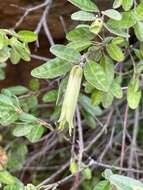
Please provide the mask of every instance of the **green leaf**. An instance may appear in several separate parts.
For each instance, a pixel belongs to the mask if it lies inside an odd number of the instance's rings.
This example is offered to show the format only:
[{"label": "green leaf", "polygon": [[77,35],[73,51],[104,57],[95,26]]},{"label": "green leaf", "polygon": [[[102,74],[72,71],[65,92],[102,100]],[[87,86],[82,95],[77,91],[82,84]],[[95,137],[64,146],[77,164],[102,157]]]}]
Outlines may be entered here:
[{"label": "green leaf", "polygon": [[130,10],[133,5],[134,1],[135,0],[123,0],[122,2],[122,6],[125,11],[126,11]]},{"label": "green leaf", "polygon": [[131,37],[130,36],[128,33],[127,29],[135,25],[136,24],[136,20],[134,14],[134,12],[132,11],[126,11],[128,12],[123,12],[122,14],[122,18],[121,20],[117,20],[109,19],[110,20],[106,23],[104,23],[104,25],[108,31],[109,30],[112,33],[117,35],[120,36],[127,38]]},{"label": "green leaf", "polygon": [[30,133],[26,135],[26,137],[30,142],[34,143],[38,141],[40,139],[44,132],[44,127],[40,125],[36,124],[34,125],[33,126],[33,127]]},{"label": "green leaf", "polygon": [[92,177],[92,170],[88,167],[86,168],[82,171],[82,173],[85,179],[90,180]]},{"label": "green leaf", "polygon": [[2,105],[14,107],[14,105],[12,99],[10,97],[3,94],[0,94],[0,105]]},{"label": "green leaf", "polygon": [[74,5],[81,9],[85,11],[92,12],[98,12],[99,11],[96,5],[90,0],[67,0],[70,2]]},{"label": "green leaf", "polygon": [[89,28],[85,27],[81,27],[83,28],[76,28],[68,33],[67,34],[66,36],[67,40],[71,41],[75,41],[82,40],[80,41],[84,40],[82,41],[91,40],[96,36],[91,32],[89,30]]},{"label": "green leaf", "polygon": [[[5,186],[4,189],[5,190],[24,190],[24,185],[21,183],[15,183],[17,184],[9,185]],[[18,182],[19,182],[19,181],[18,180]]]},{"label": "green leaf", "polygon": [[91,100],[88,96],[82,95],[80,95],[79,98],[79,102],[81,106],[82,106],[84,110],[94,118],[96,116],[100,116],[102,113],[102,109],[101,111],[100,107],[96,106],[93,106],[91,102]]},{"label": "green leaf", "polygon": [[136,22],[138,23],[134,26],[134,30],[135,34],[139,41],[143,42],[143,23],[141,22]]},{"label": "green leaf", "polygon": [[94,62],[99,62],[100,61],[102,57],[102,53],[101,48],[100,48],[96,46],[91,46],[88,50],[87,54],[88,52],[88,59],[91,60],[96,61]]},{"label": "green leaf", "polygon": [[22,112],[19,116],[19,119],[22,121],[30,122],[34,122],[37,121],[37,118],[31,114]]},{"label": "green leaf", "polygon": [[86,64],[84,68],[84,73],[85,79],[99,90],[107,92],[109,90],[110,84],[106,75],[106,74],[103,69],[101,65],[96,63],[97,62],[90,61],[87,63]]},{"label": "green leaf", "polygon": [[29,83],[29,87],[32,91],[36,91],[39,90],[40,86],[40,83],[38,79],[32,78],[34,79],[31,79]]},{"label": "green leaf", "polygon": [[115,44],[113,43],[111,43],[107,45],[106,48],[107,51],[110,56],[113,60],[121,62],[122,61],[126,58],[125,57],[122,51],[122,49]]},{"label": "green leaf", "polygon": [[20,104],[23,111],[28,112],[31,110],[35,109],[36,107],[37,109],[38,101],[37,96],[32,95],[27,97],[26,97],[22,99],[20,99]]},{"label": "green leaf", "polygon": [[31,124],[23,124],[25,125],[20,124],[16,126],[13,131],[13,135],[17,137],[20,137],[28,135],[30,132],[31,134],[32,129],[36,127],[35,126]]},{"label": "green leaf", "polygon": [[60,76],[66,74],[69,70],[70,72],[71,66],[71,64],[69,62],[62,60],[58,58],[54,58],[56,59],[53,59],[38,67],[32,70],[31,74],[33,77],[47,79],[52,79]]},{"label": "green leaf", "polygon": [[92,91],[96,88],[88,82],[86,81],[84,84],[84,90],[87,94],[92,93]]},{"label": "green leaf", "polygon": [[141,97],[141,90],[139,88],[139,80],[137,79],[132,79],[129,84],[128,86],[127,97],[128,104],[131,109],[136,109],[138,107]]},{"label": "green leaf", "polygon": [[102,100],[102,95],[103,95],[102,91],[96,90],[94,90],[91,95],[91,99],[92,105],[96,106],[99,105]]},{"label": "green leaf", "polygon": [[7,61],[10,56],[10,48],[6,47],[4,47],[4,48],[0,50],[0,63],[2,63],[6,61]]},{"label": "green leaf", "polygon": [[104,181],[101,181],[95,186],[93,190],[110,190],[111,189],[111,185],[110,184],[107,180],[102,180]]},{"label": "green leaf", "polygon": [[140,182],[140,181],[133,179],[129,177],[116,174],[114,174],[110,176],[109,179],[110,183],[116,187],[116,188],[124,190],[131,190],[131,189],[135,190],[136,188],[139,189],[143,189],[143,183]]},{"label": "green leaf", "polygon": [[86,125],[92,128],[93,129],[97,128],[96,127],[96,122],[93,116],[86,112],[87,111],[82,111],[82,113],[84,117]]},{"label": "green leaf", "polygon": [[69,43],[67,46],[67,47],[72,48],[78,51],[79,52],[80,52],[86,49],[93,44],[92,43],[92,42],[87,40],[83,41],[85,40],[77,40],[79,41],[74,41]]},{"label": "green leaf", "polygon": [[104,15],[105,15],[110,18],[116,20],[121,20],[122,19],[122,15],[117,11],[113,9],[108,9],[110,10],[102,11],[103,16]]},{"label": "green leaf", "polygon": [[79,11],[77,12],[72,14],[71,17],[73,20],[86,21],[94,21],[96,19],[96,15],[94,15],[94,14],[83,11]]},{"label": "green leaf", "polygon": [[122,17],[122,19],[120,20],[115,20],[111,19],[107,22],[108,24],[106,25],[109,25],[114,28],[117,27],[115,28],[122,29],[127,29],[135,25],[136,24],[136,20],[134,14],[134,12],[132,11],[126,11],[128,12],[123,12],[121,13]]},{"label": "green leaf", "polygon": [[110,90],[111,90],[112,95],[119,99],[121,99],[123,96],[123,92],[121,87],[118,81],[116,79],[112,82],[111,86]]},{"label": "green leaf", "polygon": [[113,61],[107,56],[105,56],[101,58],[100,63],[106,75],[107,80],[109,84],[109,86],[112,82],[114,78],[114,66]]},{"label": "green leaf", "polygon": [[134,10],[134,15],[137,21],[143,21],[143,2],[142,2],[136,6]]},{"label": "green leaf", "polygon": [[17,86],[8,87],[7,89],[13,94],[17,95],[21,95],[27,93],[29,90],[25,87],[21,85],[17,85]]},{"label": "green leaf", "polygon": [[21,170],[25,162],[28,151],[27,146],[25,144],[21,144],[19,143],[17,147],[17,143],[15,143],[13,144],[12,145],[8,153],[8,157],[9,159],[7,165],[10,170],[13,171]]},{"label": "green leaf", "polygon": [[22,43],[19,41],[14,37],[13,36],[10,40],[10,45],[11,43],[12,48],[14,48],[17,53],[18,54],[19,54],[21,58],[25,61],[30,61],[31,60],[30,56],[30,52],[27,46],[23,43]]},{"label": "green leaf", "polygon": [[49,91],[43,95],[42,99],[44,103],[55,102],[57,99],[58,95],[58,91],[56,90],[53,90]]},{"label": "green leaf", "polygon": [[130,36],[127,31],[127,30],[120,28],[110,25],[111,24],[107,22],[106,25],[104,22],[104,27],[112,34],[114,34],[118,36],[123,36],[121,37],[129,38]]},{"label": "green leaf", "polygon": [[125,40],[123,37],[117,37],[113,39],[112,42],[113,43],[116,45],[120,45],[124,44]]},{"label": "green leaf", "polygon": [[51,53],[60,58],[67,61],[72,62],[79,62],[80,58],[80,55],[75,49],[69,48],[63,45],[53,45],[50,49]]},{"label": "green leaf", "polygon": [[11,184],[11,185],[15,183],[16,182],[16,178],[12,176],[9,172],[5,170],[1,170],[0,173],[0,182],[6,184]]},{"label": "green leaf", "polygon": [[15,122],[18,118],[18,114],[17,113],[13,111],[8,111],[4,110],[1,112],[0,110],[0,122],[2,126],[7,126]]},{"label": "green leaf", "polygon": [[33,33],[35,32],[24,30],[22,30],[17,33],[20,40],[27,43],[29,42],[33,42],[37,40],[37,34]]},{"label": "green leaf", "polygon": [[136,68],[136,72],[140,74],[143,72],[143,61],[142,60],[137,64]]},{"label": "green leaf", "polygon": [[110,91],[108,92],[103,94],[102,97],[102,104],[104,108],[109,108],[112,104],[114,98],[111,92]]},{"label": "green leaf", "polygon": [[122,4],[122,1],[124,0],[114,0],[113,7],[115,9],[119,8]]},{"label": "green leaf", "polygon": [[12,48],[10,52],[10,61],[13,63],[11,64],[16,64],[20,61],[21,57],[20,59],[20,54],[17,52],[15,48]]}]

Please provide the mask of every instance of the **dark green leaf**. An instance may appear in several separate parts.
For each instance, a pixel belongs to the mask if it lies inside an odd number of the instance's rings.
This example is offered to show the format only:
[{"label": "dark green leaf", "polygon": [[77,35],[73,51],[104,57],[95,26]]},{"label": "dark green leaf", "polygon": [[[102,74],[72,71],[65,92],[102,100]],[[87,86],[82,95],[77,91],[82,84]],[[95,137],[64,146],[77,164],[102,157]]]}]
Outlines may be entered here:
[{"label": "dark green leaf", "polygon": [[37,40],[37,34],[33,33],[35,32],[24,30],[22,30],[18,32],[18,36],[20,40],[27,43],[28,42],[33,42]]},{"label": "dark green leaf", "polygon": [[71,64],[69,62],[62,60],[58,58],[54,58],[56,59],[53,59],[42,65],[32,70],[31,74],[33,77],[47,79],[52,79],[60,76],[66,74],[69,70],[70,72],[71,66]]},{"label": "dark green leaf", "polygon": [[110,183],[106,180],[102,181],[100,181],[94,188],[93,190],[110,190],[111,188],[111,187]]},{"label": "dark green leaf", "polygon": [[15,48],[12,48],[10,54],[10,60],[12,63],[13,64],[17,64],[20,60],[20,55],[16,50]]},{"label": "dark green leaf", "polygon": [[141,22],[136,22],[138,23],[134,26],[134,30],[135,34],[139,41],[143,42],[143,23]]},{"label": "dark green leaf", "polygon": [[99,105],[102,100],[102,95],[103,95],[102,91],[96,90],[94,90],[91,96],[91,99],[92,105],[96,106]]},{"label": "dark green leaf", "polygon": [[26,157],[28,152],[27,146],[25,144],[21,144],[19,143],[17,147],[17,143],[13,143],[15,144],[12,144],[12,146],[8,153],[8,159],[9,157],[8,163],[8,165],[7,163],[9,169],[13,171],[21,170],[25,162]]},{"label": "dark green leaf", "polygon": [[88,96],[82,95],[80,95],[79,98],[79,102],[80,104],[87,113],[94,117],[97,116],[98,116],[102,114],[102,109],[101,111],[100,107],[96,106],[93,106],[91,102],[91,100]]},{"label": "dark green leaf", "polygon": [[31,79],[29,83],[29,86],[32,91],[34,91],[39,90],[40,86],[40,84],[39,80],[34,78],[35,79]]},{"label": "dark green leaf", "polygon": [[97,18],[96,17],[94,14],[83,11],[79,11],[77,12],[72,14],[71,17],[73,20],[86,21],[93,21]]},{"label": "dark green leaf", "polygon": [[86,64],[84,68],[84,75],[87,81],[97,88],[99,90],[107,92],[109,89],[111,83],[109,82],[105,72],[104,71],[101,65],[96,63],[97,62],[90,61],[87,63]]},{"label": "dark green leaf", "polygon": [[108,56],[104,56],[104,58],[103,56],[100,62],[101,65],[106,75],[107,80],[109,84],[111,84],[114,78],[114,66],[113,62]]},{"label": "dark green leaf", "polygon": [[17,95],[21,95],[27,93],[29,91],[26,87],[19,85],[18,86],[14,86],[7,88],[11,93]]},{"label": "dark green leaf", "polygon": [[122,61],[126,58],[125,57],[122,51],[122,49],[113,43],[111,43],[107,45],[106,48],[107,51],[110,56],[113,60],[121,62]]},{"label": "dark green leaf", "polygon": [[136,19],[136,20],[141,21],[143,21],[143,2],[141,2],[141,3],[136,6],[138,7],[135,7],[134,11],[134,15]]},{"label": "dark green leaf", "polygon": [[40,139],[44,132],[44,127],[40,125],[36,124],[38,125],[34,124],[36,125],[33,125],[33,127],[30,133],[26,135],[26,137],[29,141],[33,143],[38,141]]},{"label": "dark green leaf", "polygon": [[139,80],[137,79],[132,79],[129,84],[128,87],[127,96],[128,104],[131,109],[136,109],[138,107],[141,97],[141,90],[139,88]]},{"label": "dark green leaf", "polygon": [[136,188],[141,189],[143,189],[143,183],[142,183],[139,181],[126,176],[115,174],[114,174],[110,176],[109,179],[110,183],[116,187],[123,190],[128,190],[132,189],[135,190]]},{"label": "dark green leaf", "polygon": [[27,113],[24,113],[24,112],[20,114],[19,117],[20,120],[23,121],[29,122],[33,122],[37,121],[37,118],[31,114]]},{"label": "dark green leaf", "polygon": [[47,103],[51,102],[55,102],[57,99],[58,95],[58,91],[56,90],[50,90],[52,91],[48,91],[48,92],[44,94],[42,98],[43,102]]},{"label": "dark green leaf", "polygon": [[13,48],[14,48],[17,53],[18,54],[19,54],[21,58],[25,61],[30,61],[31,60],[30,56],[30,52],[27,46],[23,43],[22,43],[19,41],[14,37],[10,39],[10,43],[12,47]]},{"label": "dark green leaf", "polygon": [[2,63],[6,61],[7,61],[10,56],[10,48],[6,47],[4,47],[4,48],[0,50],[0,63]]},{"label": "dark green leaf", "polygon": [[98,9],[96,5],[90,0],[67,0],[70,2],[81,9],[85,11],[92,12],[98,12]]},{"label": "dark green leaf", "polygon": [[116,79],[112,82],[110,90],[113,96],[115,96],[117,98],[121,99],[123,96],[123,92],[121,87],[117,80]]},{"label": "dark green leaf", "polygon": [[6,184],[11,184],[11,185],[15,183],[16,182],[16,178],[12,176],[9,172],[5,170],[1,170],[0,173],[0,182]]},{"label": "dark green leaf", "polygon": [[102,104],[104,108],[109,108],[112,104],[114,98],[110,91],[106,93],[103,93],[102,98]]},{"label": "dark green leaf", "polygon": [[78,51],[79,52],[80,52],[86,49],[93,44],[92,43],[92,42],[87,40],[83,41],[85,40],[77,40],[79,41],[74,41],[69,43],[67,46],[67,47],[72,48]]},{"label": "dark green leaf", "polygon": [[133,5],[134,1],[135,0],[123,0],[122,2],[122,6],[125,11],[126,11],[130,10]]},{"label": "dark green leaf", "polygon": [[55,45],[50,48],[51,53],[60,58],[61,59],[71,62],[79,62],[80,58],[80,55],[75,49],[69,48],[63,45]]},{"label": "dark green leaf", "polygon": [[35,126],[31,124],[29,124],[19,125],[21,124],[17,125],[13,131],[13,135],[17,137],[20,137],[28,135],[30,132],[31,134],[32,129],[36,127]]},{"label": "dark green leaf", "polygon": [[105,11],[102,11],[102,14],[105,15],[110,18],[116,20],[121,20],[122,19],[122,15],[117,11],[113,9],[109,9]]},{"label": "dark green leaf", "polygon": [[66,36],[67,40],[72,41],[76,41],[80,40],[83,41],[81,40],[85,41],[93,39],[95,36],[94,34],[89,31],[89,28],[85,27],[81,27],[83,28],[76,28],[68,33],[67,34]]}]

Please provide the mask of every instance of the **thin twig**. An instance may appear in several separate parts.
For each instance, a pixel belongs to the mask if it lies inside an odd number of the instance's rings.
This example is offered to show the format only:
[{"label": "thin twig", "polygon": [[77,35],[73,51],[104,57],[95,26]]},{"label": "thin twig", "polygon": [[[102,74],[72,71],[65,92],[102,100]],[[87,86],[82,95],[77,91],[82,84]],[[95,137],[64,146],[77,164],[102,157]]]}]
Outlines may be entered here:
[{"label": "thin twig", "polygon": [[128,104],[126,104],[125,113],[124,118],[123,133],[122,142],[121,151],[120,166],[122,169],[123,165],[125,153],[125,151],[126,137],[127,127],[128,113]]},{"label": "thin twig", "polygon": [[136,148],[136,143],[137,137],[139,126],[138,127],[139,121],[139,112],[138,107],[135,111],[134,123],[133,134],[131,146],[129,160],[129,168],[131,169],[133,165],[133,162],[135,157],[133,156],[135,156]]}]

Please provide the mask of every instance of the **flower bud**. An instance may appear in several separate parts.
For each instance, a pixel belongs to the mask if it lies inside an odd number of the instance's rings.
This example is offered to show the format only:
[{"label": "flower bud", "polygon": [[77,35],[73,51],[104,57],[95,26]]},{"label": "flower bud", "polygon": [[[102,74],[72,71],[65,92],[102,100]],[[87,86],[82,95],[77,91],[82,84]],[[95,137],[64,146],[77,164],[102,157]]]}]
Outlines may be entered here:
[{"label": "flower bud", "polygon": [[75,111],[77,104],[79,94],[80,90],[82,75],[82,70],[81,66],[77,65],[76,65],[74,66],[73,66],[72,70],[71,70],[67,86],[62,107],[61,114],[59,119],[60,125],[59,124],[59,129],[63,130],[66,123],[68,123],[69,129],[69,134],[71,135],[72,130],[74,126],[73,124],[73,120]]},{"label": "flower bud", "polygon": [[90,31],[95,34],[97,35],[101,30],[103,25],[103,20],[101,18],[97,18],[91,25],[90,27]]}]

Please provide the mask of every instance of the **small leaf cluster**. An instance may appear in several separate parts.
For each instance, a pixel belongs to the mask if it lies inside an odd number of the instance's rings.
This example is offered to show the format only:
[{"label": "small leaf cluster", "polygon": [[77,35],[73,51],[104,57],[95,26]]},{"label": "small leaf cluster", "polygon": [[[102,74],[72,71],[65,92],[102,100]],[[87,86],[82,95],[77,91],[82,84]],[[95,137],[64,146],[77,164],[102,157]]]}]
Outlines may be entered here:
[{"label": "small leaf cluster", "polygon": [[4,69],[6,66],[6,62],[9,58],[12,64],[16,64],[20,62],[20,60],[29,61],[30,61],[31,57],[30,56],[30,50],[28,46],[28,43],[33,42],[37,40],[37,35],[33,32],[25,30],[22,30],[17,33],[15,31],[6,29],[0,29],[0,80],[6,79],[5,78],[5,74]]}]

